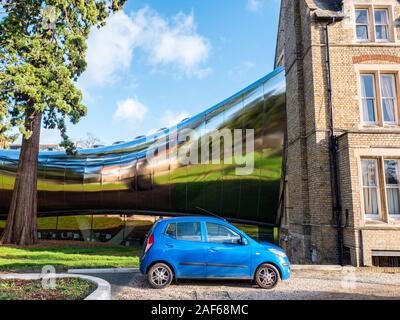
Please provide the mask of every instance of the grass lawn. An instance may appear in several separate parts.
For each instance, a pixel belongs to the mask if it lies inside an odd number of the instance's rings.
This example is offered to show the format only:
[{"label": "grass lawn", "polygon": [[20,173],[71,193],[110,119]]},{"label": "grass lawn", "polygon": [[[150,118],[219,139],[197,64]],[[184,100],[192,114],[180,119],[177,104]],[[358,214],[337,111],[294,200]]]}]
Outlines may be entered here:
[{"label": "grass lawn", "polygon": [[7,272],[21,272],[25,271],[40,272],[43,266],[48,265],[52,265],[59,271],[65,271],[70,268],[91,268],[114,267],[138,267],[139,263],[139,258],[141,251],[141,247],[128,247],[99,243],[89,243],[74,241],[42,241],[37,245],[29,247],[0,246],[0,271]]},{"label": "grass lawn", "polygon": [[82,300],[85,298],[96,289],[96,285],[86,280],[78,278],[66,278],[62,279],[56,279],[56,287],[53,289],[43,289],[41,280],[0,280],[0,300]]}]

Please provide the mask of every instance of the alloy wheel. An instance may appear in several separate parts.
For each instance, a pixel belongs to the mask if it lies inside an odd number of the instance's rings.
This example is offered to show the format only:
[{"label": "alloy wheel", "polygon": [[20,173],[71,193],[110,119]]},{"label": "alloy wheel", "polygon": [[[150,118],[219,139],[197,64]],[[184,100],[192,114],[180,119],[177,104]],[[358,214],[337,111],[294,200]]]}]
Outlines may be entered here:
[{"label": "alloy wheel", "polygon": [[158,263],[153,266],[150,269],[148,273],[148,281],[150,285],[154,288],[159,289],[165,288],[166,287],[172,282],[173,276],[172,272],[169,266],[163,263]]},{"label": "alloy wheel", "polygon": [[160,285],[164,285],[168,282],[169,278],[169,273],[167,269],[163,267],[160,267],[153,270],[152,275],[152,279],[155,284]]},{"label": "alloy wheel", "polygon": [[269,289],[271,289],[275,287],[279,281],[279,274],[277,270],[273,265],[267,264],[262,264],[258,269],[256,273],[255,279],[257,284],[262,288]]}]

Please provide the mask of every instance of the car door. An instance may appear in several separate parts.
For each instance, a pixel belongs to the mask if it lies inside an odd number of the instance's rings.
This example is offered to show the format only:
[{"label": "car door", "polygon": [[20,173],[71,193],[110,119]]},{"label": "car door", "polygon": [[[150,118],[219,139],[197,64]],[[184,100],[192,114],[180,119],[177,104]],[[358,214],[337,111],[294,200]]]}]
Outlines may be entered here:
[{"label": "car door", "polygon": [[213,222],[206,222],[204,227],[206,231],[207,257],[207,277],[214,278],[250,278],[251,248],[249,244],[241,244],[242,236],[232,229],[225,225]]},{"label": "car door", "polygon": [[205,261],[207,247],[203,237],[202,227],[200,222],[177,222],[168,225],[165,232],[165,255],[175,267],[176,275],[179,278],[202,278],[206,276],[206,259]]}]

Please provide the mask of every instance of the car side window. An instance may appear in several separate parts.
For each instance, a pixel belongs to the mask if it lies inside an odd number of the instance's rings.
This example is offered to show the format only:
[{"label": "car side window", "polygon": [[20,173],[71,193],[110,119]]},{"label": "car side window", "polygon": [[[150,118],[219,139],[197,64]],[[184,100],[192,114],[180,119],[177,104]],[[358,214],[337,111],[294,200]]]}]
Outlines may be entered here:
[{"label": "car side window", "polygon": [[239,244],[241,240],[241,236],[239,234],[232,230],[222,225],[214,223],[211,223],[207,222],[206,225],[207,232],[208,238],[208,242],[216,243],[229,244]]},{"label": "car side window", "polygon": [[176,223],[172,223],[168,225],[166,230],[165,233],[168,236],[172,238],[176,239]]},{"label": "car side window", "polygon": [[202,241],[201,228],[201,226],[200,222],[180,222],[178,223],[174,223],[169,225],[166,230],[166,235],[178,240],[193,241]]}]

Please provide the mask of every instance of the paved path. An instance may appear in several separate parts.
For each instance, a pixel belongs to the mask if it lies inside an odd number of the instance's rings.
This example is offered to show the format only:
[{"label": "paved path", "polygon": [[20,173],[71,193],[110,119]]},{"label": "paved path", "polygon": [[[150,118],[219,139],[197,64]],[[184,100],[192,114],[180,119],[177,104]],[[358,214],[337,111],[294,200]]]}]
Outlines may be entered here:
[{"label": "paved path", "polygon": [[180,281],[163,290],[154,290],[149,287],[145,278],[139,273],[97,274],[92,275],[109,281],[112,287],[112,299],[126,299],[145,300],[158,299],[171,300],[188,299],[193,300],[214,299],[218,300],[255,299],[265,300],[274,299],[284,300],[303,299],[400,299],[400,275],[361,271],[354,272],[346,271],[295,271],[291,280],[280,284],[275,290],[262,290],[246,281]]},{"label": "paved path", "polygon": [[103,279],[109,282],[111,286],[111,297],[114,301],[118,296],[121,292],[123,290],[128,287],[130,287],[130,284],[135,282],[140,275],[140,273],[101,273],[97,274],[89,273],[87,274],[89,275]]}]

